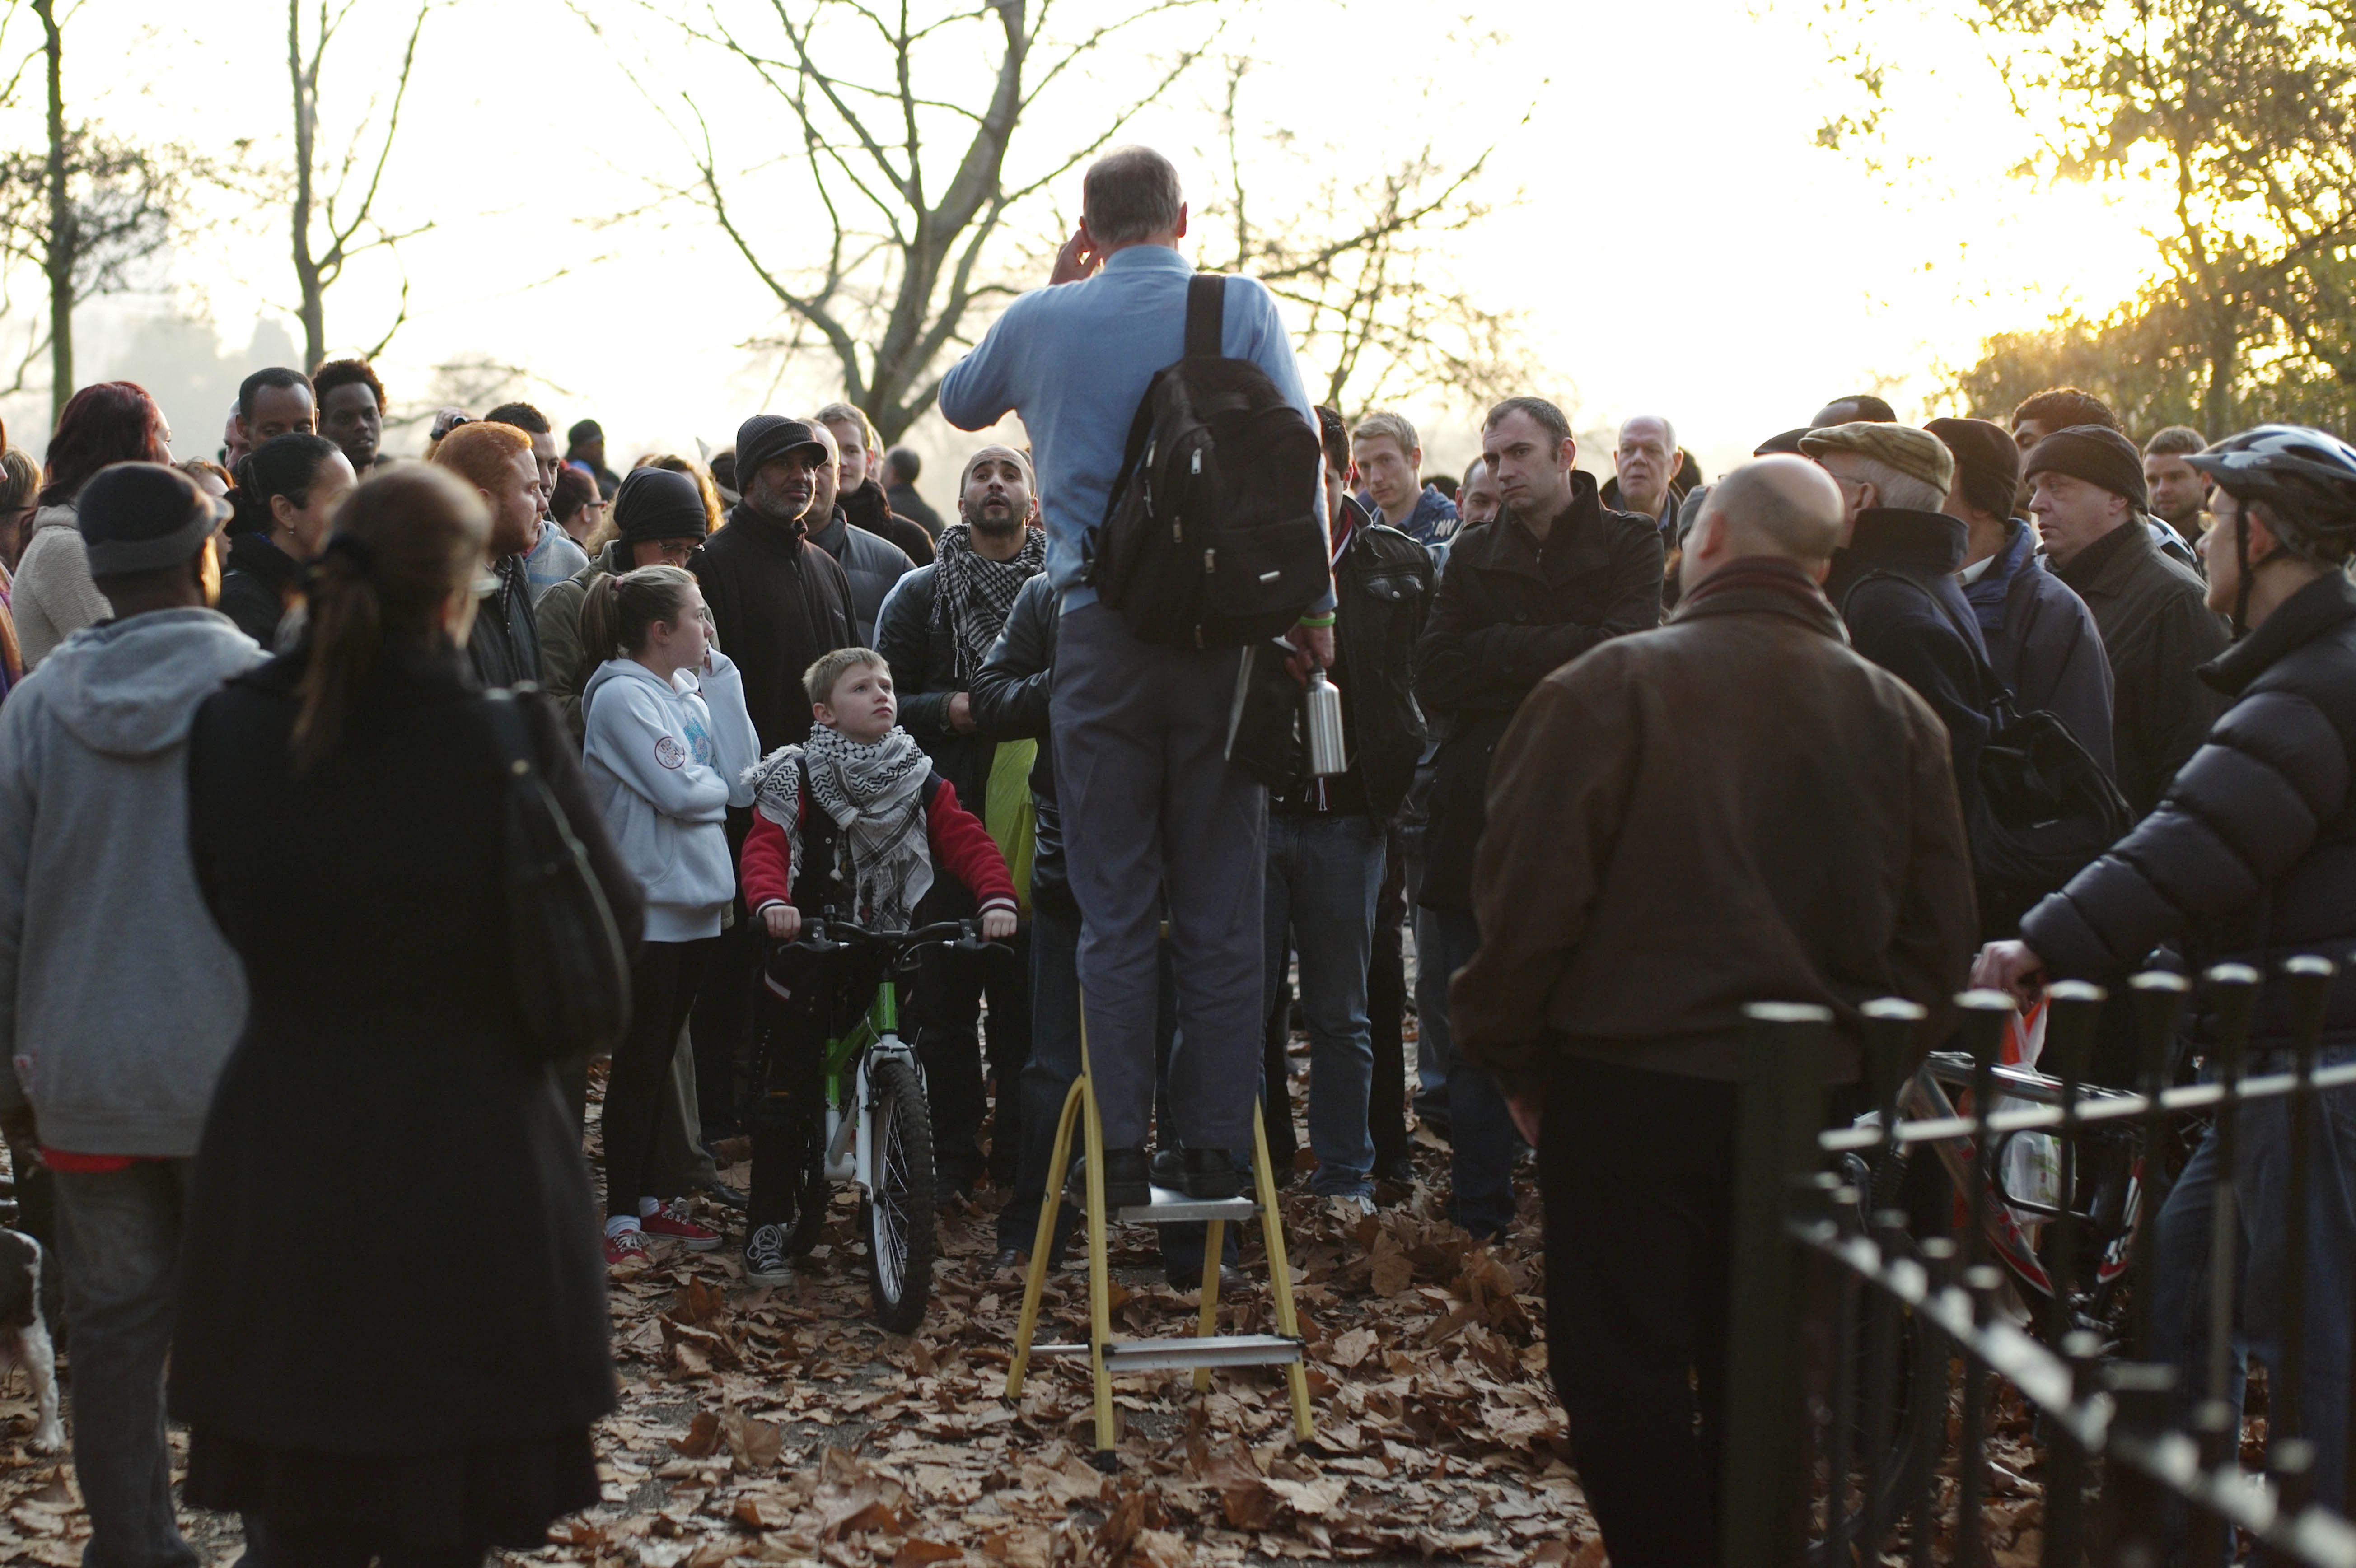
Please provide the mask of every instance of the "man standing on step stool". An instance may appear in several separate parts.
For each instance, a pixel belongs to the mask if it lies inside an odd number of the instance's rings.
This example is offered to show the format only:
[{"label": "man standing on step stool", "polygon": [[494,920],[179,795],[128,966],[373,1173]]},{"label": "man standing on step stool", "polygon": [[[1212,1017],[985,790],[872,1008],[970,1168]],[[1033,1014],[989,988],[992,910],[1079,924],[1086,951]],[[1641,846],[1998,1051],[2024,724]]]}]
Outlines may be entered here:
[{"label": "man standing on step stool", "polygon": [[[1124,147],[1099,158],[1084,176],[1082,226],[1058,254],[1050,286],[1020,298],[941,383],[940,407],[952,426],[976,431],[1016,413],[1032,441],[1047,532],[1046,571],[1062,596],[1051,718],[1071,887],[1083,916],[1078,964],[1094,1093],[1104,1128],[1106,1202],[1113,1210],[1151,1201],[1146,1141],[1154,1096],[1157,942],[1164,889],[1180,984],[1179,1038],[1169,1072],[1177,1148],[1165,1127],[1151,1178],[1197,1199],[1235,1198],[1248,1190],[1262,1016],[1265,790],[1226,762],[1225,751],[1240,650],[1191,651],[1146,644],[1083,582],[1086,539],[1103,517],[1133,415],[1155,372],[1182,357],[1190,266],[1175,249],[1188,220],[1175,167],[1150,148]],[[1255,280],[1231,276],[1224,287],[1222,352],[1262,368],[1314,432],[1317,422],[1271,294]],[[1306,659],[1333,663],[1331,592],[1289,635]]]}]

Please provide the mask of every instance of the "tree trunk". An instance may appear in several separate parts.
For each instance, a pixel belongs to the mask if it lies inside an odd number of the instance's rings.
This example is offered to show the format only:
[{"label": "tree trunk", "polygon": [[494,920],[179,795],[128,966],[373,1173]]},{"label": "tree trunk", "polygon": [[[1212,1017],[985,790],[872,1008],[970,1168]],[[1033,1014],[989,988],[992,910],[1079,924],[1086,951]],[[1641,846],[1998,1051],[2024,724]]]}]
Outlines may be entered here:
[{"label": "tree trunk", "polygon": [[2211,301],[2208,347],[2209,379],[2202,402],[2203,434],[2211,441],[2216,440],[2232,432],[2240,340],[2240,315],[2235,295],[2229,292]]},{"label": "tree trunk", "polygon": [[34,0],[33,9],[44,27],[47,76],[48,154],[46,174],[50,225],[43,260],[49,303],[51,347],[52,425],[75,389],[72,326],[75,263],[79,248],[78,223],[68,194],[67,142],[62,95],[62,36],[55,13],[55,0]]},{"label": "tree trunk", "polygon": [[314,81],[307,80],[302,56],[300,30],[300,0],[289,0],[288,56],[294,103],[296,190],[291,209],[292,255],[300,291],[299,315],[305,339],[303,366],[306,373],[316,370],[325,358],[324,301],[318,264],[311,251],[310,228],[312,212],[314,160],[316,123]]}]

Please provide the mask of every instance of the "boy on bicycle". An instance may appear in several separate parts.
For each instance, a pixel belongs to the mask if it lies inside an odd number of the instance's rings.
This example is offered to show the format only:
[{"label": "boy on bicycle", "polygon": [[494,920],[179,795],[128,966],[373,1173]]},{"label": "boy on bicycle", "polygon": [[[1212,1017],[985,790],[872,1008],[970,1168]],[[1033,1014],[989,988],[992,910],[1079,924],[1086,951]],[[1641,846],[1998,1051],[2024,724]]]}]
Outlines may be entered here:
[{"label": "boy on bicycle", "polygon": [[[806,916],[831,915],[871,931],[905,931],[921,923],[916,913],[925,900],[956,896],[937,876],[942,869],[978,901],[982,937],[1001,941],[1016,932],[1016,898],[1010,873],[995,843],[897,720],[897,703],[888,666],[880,653],[854,646],[825,654],[804,675],[816,722],[806,743],[777,749],[747,773],[755,805],[739,864],[744,903],[774,940],[791,942],[800,934]],[[795,1174],[792,1100],[764,1083],[757,1098],[744,1268],[747,1283],[777,1284],[789,1279],[788,1239],[776,1210]],[[843,976],[841,984],[797,986],[799,995],[779,997],[787,1014],[776,1021],[777,1056],[796,1076],[817,1062],[839,1008],[864,1008],[874,976]]]}]

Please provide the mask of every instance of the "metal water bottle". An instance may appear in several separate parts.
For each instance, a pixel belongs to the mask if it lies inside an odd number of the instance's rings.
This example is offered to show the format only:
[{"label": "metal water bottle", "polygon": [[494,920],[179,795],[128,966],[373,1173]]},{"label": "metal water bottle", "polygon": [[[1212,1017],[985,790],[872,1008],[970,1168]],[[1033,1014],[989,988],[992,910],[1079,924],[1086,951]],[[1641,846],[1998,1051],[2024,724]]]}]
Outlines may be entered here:
[{"label": "metal water bottle", "polygon": [[1344,746],[1341,695],[1320,667],[1312,667],[1304,695],[1303,730],[1310,774],[1320,778],[1344,773],[1348,765]]}]

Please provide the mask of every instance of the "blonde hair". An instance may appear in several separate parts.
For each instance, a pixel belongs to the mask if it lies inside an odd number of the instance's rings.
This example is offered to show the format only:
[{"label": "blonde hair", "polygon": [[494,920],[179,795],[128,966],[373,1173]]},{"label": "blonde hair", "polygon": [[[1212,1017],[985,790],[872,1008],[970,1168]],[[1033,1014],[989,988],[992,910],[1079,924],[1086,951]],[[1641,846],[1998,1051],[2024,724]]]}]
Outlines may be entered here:
[{"label": "blonde hair", "polygon": [[821,424],[851,423],[858,425],[862,432],[862,449],[872,451],[880,450],[883,444],[880,433],[863,410],[847,401],[836,401],[824,406],[813,417],[814,421]]},{"label": "blonde hair", "polygon": [[1412,461],[1419,446],[1419,435],[1414,426],[1402,415],[1390,411],[1377,411],[1364,416],[1352,432],[1353,446],[1371,437],[1390,439],[1397,444],[1401,457]]},{"label": "blonde hair", "polygon": [[864,647],[847,647],[834,650],[822,656],[809,667],[803,677],[805,693],[813,705],[824,703],[830,705],[833,690],[844,674],[855,668],[871,667],[889,668],[889,663],[879,652]]}]

